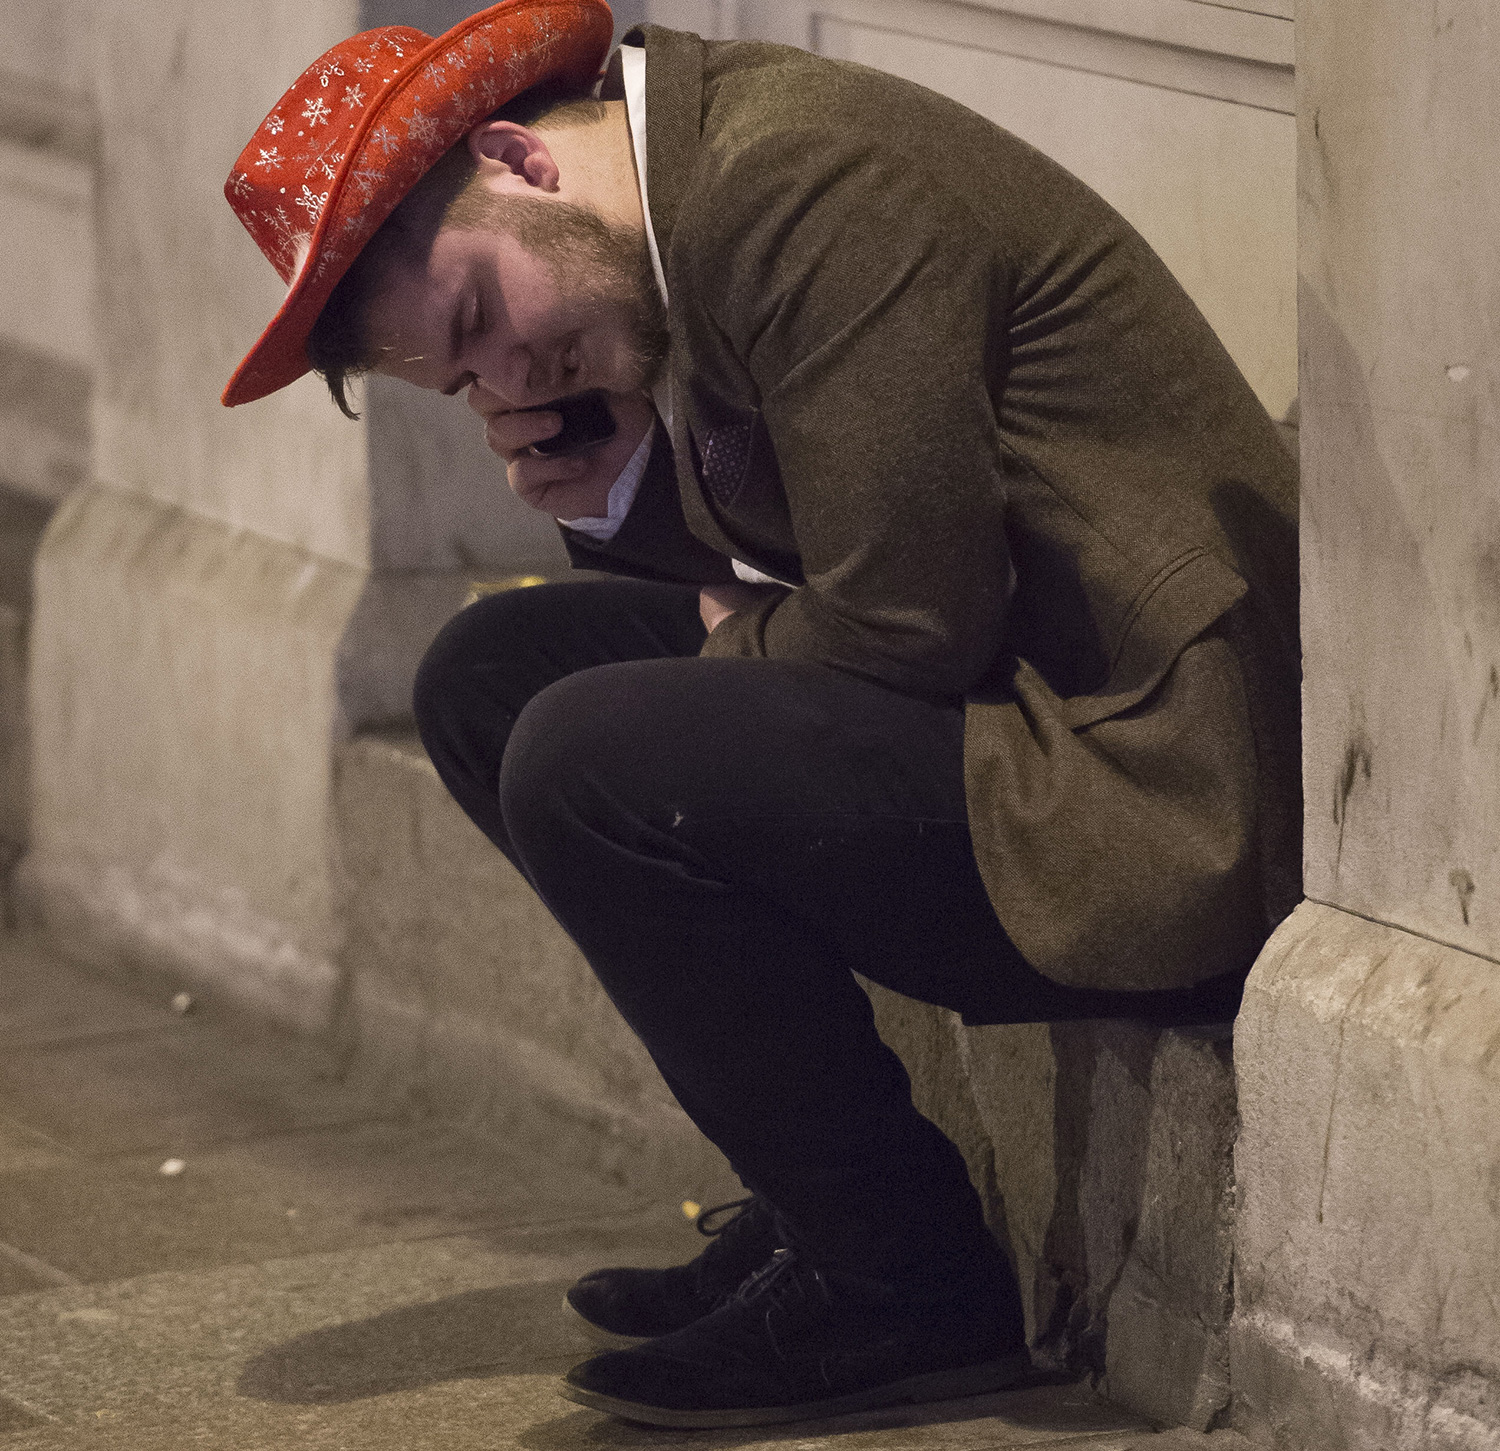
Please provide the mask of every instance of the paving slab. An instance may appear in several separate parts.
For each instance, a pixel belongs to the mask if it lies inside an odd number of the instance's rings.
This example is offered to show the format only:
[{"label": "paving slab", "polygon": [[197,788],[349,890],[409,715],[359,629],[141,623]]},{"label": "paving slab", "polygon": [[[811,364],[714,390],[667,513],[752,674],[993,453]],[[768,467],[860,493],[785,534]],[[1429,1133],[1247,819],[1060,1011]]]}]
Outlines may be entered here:
[{"label": "paving slab", "polygon": [[[8,1439],[6,1449],[59,1444],[63,1430],[143,1435],[153,1426],[164,1444],[194,1428],[192,1444],[234,1446],[295,1439],[298,1444],[482,1445],[528,1451],[694,1444],[749,1446],[807,1442],[810,1427],[712,1434],[648,1431],[571,1405],[557,1397],[557,1379],[592,1346],[560,1310],[564,1287],[593,1263],[590,1253],[532,1254],[497,1249],[473,1237],[453,1236],[188,1272],[170,1271],[102,1285],[68,1287],[0,1299],[0,1397],[33,1420],[33,1435]],[[1097,1402],[1075,1386],[1041,1386],[1006,1395],[844,1419],[814,1432],[855,1448],[918,1445],[955,1451],[991,1446],[1047,1445],[1144,1429],[1138,1419]]]},{"label": "paving slab", "polygon": [[93,1037],[132,1028],[151,1028],[171,1020],[171,1010],[165,994],[158,1001],[106,979],[91,976],[41,948],[32,938],[18,934],[0,932],[0,1047],[34,1046],[81,1037]]},{"label": "paving slab", "polygon": [[[1218,1440],[1162,1434],[1077,1385],[1040,1383],[1008,1394],[769,1430],[677,1433],[643,1428],[569,1404],[556,1393],[561,1374],[593,1349],[561,1308],[565,1286],[601,1263],[667,1264],[688,1259],[702,1243],[664,1192],[586,1172],[526,1141],[502,1142],[451,1122],[394,1114],[344,1079],[334,1054],[215,1009],[175,1016],[160,983],[133,992],[50,955],[39,943],[0,938],[0,1451],[133,1451],[390,1448],[406,1451],[647,1451],[683,1446],[854,1451],[974,1451],[1027,1446],[1196,1451]],[[167,1155],[184,1161],[180,1174],[159,1172]]]},{"label": "paving slab", "polygon": [[180,1175],[163,1176],[161,1153],[104,1160],[80,1156],[24,1170],[0,1167],[0,1243],[19,1247],[79,1281],[106,1281],[166,1268],[192,1268],[466,1230],[484,1232],[510,1244],[567,1231],[582,1220],[596,1240],[627,1239],[632,1229],[665,1231],[667,1259],[696,1252],[691,1233],[670,1208],[612,1186],[542,1169],[523,1175],[493,1152],[477,1152],[473,1138],[446,1126],[374,1124],[234,1143],[190,1154]]},{"label": "paving slab", "polygon": [[[598,1249],[638,1233],[665,1262],[694,1252],[695,1237],[670,1205],[532,1153],[524,1161],[454,1124],[393,1114],[344,1082],[331,1052],[219,1011],[174,1015],[165,986],[135,994],[14,939],[0,940],[0,1197],[0,1292],[26,1291],[57,1282],[28,1272],[37,1263],[77,1281],[96,1281],[468,1230],[501,1236],[555,1234],[558,1227],[585,1223]],[[159,1170],[168,1157],[184,1161],[181,1174],[164,1177]]]}]

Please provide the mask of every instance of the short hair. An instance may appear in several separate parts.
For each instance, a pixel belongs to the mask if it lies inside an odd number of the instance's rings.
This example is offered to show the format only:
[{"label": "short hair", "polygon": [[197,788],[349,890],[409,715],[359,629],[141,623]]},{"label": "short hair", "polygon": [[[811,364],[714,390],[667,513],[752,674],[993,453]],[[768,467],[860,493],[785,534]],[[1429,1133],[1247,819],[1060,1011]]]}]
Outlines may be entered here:
[{"label": "short hair", "polygon": [[[368,310],[389,267],[394,263],[420,264],[444,222],[467,216],[463,201],[477,180],[478,170],[465,138],[443,155],[421,178],[371,238],[333,290],[308,335],[304,349],[314,371],[323,378],[336,405],[350,420],[359,418],[347,398],[350,381],[371,371],[378,361],[368,328]],[[549,82],[530,88],[488,117],[540,129],[559,129],[603,121],[608,112],[603,102]]]}]

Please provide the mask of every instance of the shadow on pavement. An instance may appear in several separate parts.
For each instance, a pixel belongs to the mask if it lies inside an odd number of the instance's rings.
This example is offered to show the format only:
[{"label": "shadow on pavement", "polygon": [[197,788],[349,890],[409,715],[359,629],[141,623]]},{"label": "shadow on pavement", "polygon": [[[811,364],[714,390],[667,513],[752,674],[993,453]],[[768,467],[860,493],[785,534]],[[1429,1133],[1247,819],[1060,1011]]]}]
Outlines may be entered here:
[{"label": "shadow on pavement", "polygon": [[[597,1350],[562,1312],[563,1280],[474,1290],[302,1334],[255,1356],[238,1377],[240,1395],[265,1402],[304,1405],[342,1403],[459,1380],[566,1372],[568,1366]],[[642,1426],[588,1410],[574,1410],[519,1430],[514,1444],[525,1451],[585,1451],[589,1448],[647,1449],[682,1442],[725,1448],[819,1437],[958,1425],[992,1419],[1005,1427],[1082,1434],[1138,1428],[1136,1417],[1121,1416],[1065,1377],[1038,1371],[1025,1385],[1014,1390],[922,1406],[900,1406],[816,1422],[716,1431],[674,1431]]]},{"label": "shadow on pavement", "polygon": [[395,1391],[413,1390],[446,1381],[563,1370],[590,1352],[591,1345],[560,1313],[566,1281],[472,1290],[429,1303],[402,1307],[370,1318],[305,1333],[257,1355],[246,1365],[236,1385],[240,1395],[259,1400],[290,1404],[325,1404],[351,1401]]}]

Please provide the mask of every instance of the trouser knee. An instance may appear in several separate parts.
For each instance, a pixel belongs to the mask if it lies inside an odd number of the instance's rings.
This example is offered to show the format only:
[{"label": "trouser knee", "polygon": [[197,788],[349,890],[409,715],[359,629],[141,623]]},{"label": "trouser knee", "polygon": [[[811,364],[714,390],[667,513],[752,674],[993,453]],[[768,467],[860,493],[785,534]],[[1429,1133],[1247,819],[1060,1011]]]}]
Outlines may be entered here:
[{"label": "trouser knee", "polygon": [[523,590],[490,597],[460,612],[439,632],[418,667],[411,701],[418,733],[441,780],[467,814],[505,854],[511,855],[511,846],[498,810],[497,783],[512,728],[526,703],[549,678],[538,662],[537,602],[524,598],[543,591]]},{"label": "trouser knee", "polygon": [[545,859],[567,855],[566,838],[578,831],[616,835],[618,823],[632,815],[627,793],[618,789],[622,773],[614,768],[623,725],[611,703],[606,680],[629,670],[629,666],[607,665],[576,672],[550,684],[529,699],[519,713],[510,732],[496,784],[500,808],[513,842],[541,865]]},{"label": "trouser knee", "polygon": [[524,600],[525,591],[510,591],[480,600],[452,617],[436,636],[419,664],[413,685],[412,702],[414,715],[423,738],[445,734],[457,714],[472,706],[486,708],[498,701],[511,706],[513,690],[507,688],[508,667],[527,638],[528,602]]}]

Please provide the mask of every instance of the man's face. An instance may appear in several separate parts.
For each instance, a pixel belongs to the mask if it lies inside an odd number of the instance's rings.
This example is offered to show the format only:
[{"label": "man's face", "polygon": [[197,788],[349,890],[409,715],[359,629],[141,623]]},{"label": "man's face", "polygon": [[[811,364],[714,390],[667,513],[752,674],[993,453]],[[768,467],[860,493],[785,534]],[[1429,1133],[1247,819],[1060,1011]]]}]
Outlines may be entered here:
[{"label": "man's face", "polygon": [[442,227],[423,262],[393,262],[374,299],[368,320],[371,338],[386,359],[376,370],[450,395],[476,382],[504,408],[527,408],[588,388],[624,393],[648,388],[666,350],[662,311],[641,233],[610,224],[590,209],[553,199],[512,197],[483,202],[483,226]]}]

